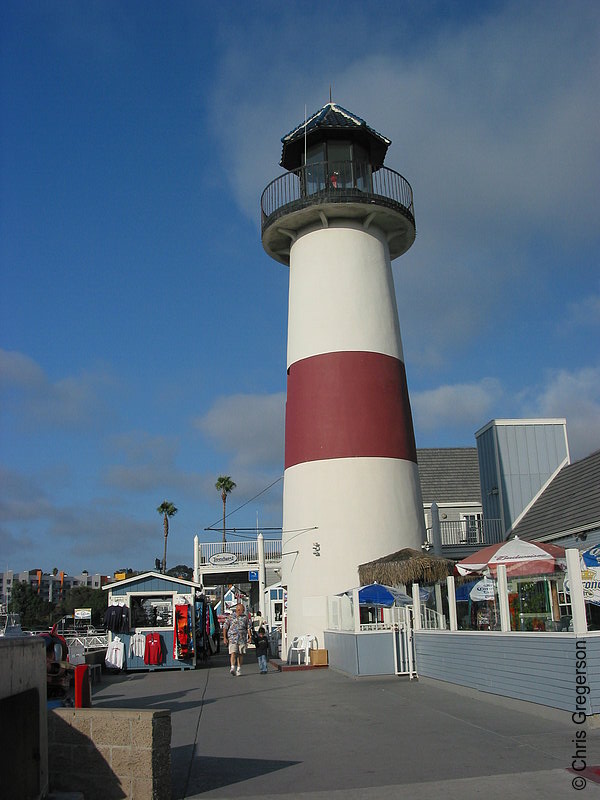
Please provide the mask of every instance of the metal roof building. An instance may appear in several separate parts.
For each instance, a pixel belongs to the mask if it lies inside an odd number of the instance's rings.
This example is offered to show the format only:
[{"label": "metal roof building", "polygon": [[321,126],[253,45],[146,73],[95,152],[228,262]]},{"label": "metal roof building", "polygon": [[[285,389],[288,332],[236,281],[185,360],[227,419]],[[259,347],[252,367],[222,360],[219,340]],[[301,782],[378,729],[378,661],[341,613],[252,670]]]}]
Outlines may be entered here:
[{"label": "metal roof building", "polygon": [[563,467],[512,531],[520,538],[530,540],[549,541],[567,547],[582,547],[582,541],[588,547],[600,542],[600,450],[576,462]]}]

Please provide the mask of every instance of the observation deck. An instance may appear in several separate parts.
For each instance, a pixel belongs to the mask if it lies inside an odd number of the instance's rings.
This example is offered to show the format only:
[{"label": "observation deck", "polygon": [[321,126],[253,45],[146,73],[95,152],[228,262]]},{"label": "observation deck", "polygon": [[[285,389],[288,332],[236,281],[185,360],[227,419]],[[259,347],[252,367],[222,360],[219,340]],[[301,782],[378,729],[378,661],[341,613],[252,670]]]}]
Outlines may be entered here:
[{"label": "observation deck", "polygon": [[286,172],[268,184],[261,196],[261,230],[263,245],[267,253],[282,264],[289,265],[290,248],[299,230],[314,225],[327,228],[331,219],[355,220],[367,230],[373,224],[386,236],[392,261],[410,248],[416,236],[412,188],[403,176],[391,169],[381,166],[376,169],[367,161],[349,160],[311,163]]},{"label": "observation deck", "polygon": [[[220,581],[236,582],[247,581],[249,572],[258,570],[261,562],[260,547],[259,541],[255,538],[251,540],[242,540],[228,541],[224,544],[219,542],[198,543],[195,547],[194,566],[195,580],[206,585],[211,585]],[[275,539],[264,539],[262,544],[265,569],[272,573],[280,571],[282,559],[282,538]]]}]

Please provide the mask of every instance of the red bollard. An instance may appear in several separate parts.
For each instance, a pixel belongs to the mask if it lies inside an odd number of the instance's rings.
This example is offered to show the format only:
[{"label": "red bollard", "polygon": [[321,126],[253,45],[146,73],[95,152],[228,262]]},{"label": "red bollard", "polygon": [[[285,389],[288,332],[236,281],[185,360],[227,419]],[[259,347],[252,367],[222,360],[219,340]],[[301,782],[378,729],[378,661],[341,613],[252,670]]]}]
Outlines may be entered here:
[{"label": "red bollard", "polygon": [[75,708],[87,708],[91,707],[90,677],[87,663],[75,666],[74,684],[75,690]]}]

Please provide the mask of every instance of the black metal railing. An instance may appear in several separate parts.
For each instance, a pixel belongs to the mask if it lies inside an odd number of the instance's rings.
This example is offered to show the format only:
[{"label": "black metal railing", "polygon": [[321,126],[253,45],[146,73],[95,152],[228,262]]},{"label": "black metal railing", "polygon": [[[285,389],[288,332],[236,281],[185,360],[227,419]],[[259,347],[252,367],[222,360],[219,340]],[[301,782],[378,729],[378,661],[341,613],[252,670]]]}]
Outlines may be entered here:
[{"label": "black metal railing", "polygon": [[302,207],[315,202],[343,202],[355,200],[359,202],[380,202],[389,207],[397,207],[414,223],[413,195],[411,186],[403,176],[391,169],[382,166],[374,172],[370,163],[362,161],[328,161],[308,164],[296,170],[290,171],[273,180],[264,190],[261,199],[261,217],[262,231],[272,220],[293,209],[287,207]]}]

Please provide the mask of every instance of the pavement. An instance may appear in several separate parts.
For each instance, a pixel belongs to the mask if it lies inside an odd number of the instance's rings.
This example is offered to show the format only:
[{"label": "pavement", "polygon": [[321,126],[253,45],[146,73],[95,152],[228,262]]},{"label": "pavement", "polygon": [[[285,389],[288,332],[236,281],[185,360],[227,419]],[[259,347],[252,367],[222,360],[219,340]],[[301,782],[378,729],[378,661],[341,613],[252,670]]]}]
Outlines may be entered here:
[{"label": "pavement", "polygon": [[[106,676],[93,689],[94,707],[145,708],[169,708],[172,715],[172,800],[203,798],[258,800],[330,800],[436,800],[501,799],[523,796],[531,799],[600,797],[600,753],[600,730],[590,725],[575,725],[569,713],[426,679],[412,680],[390,676],[352,678],[330,668],[259,674],[255,656],[250,652],[240,677],[230,676],[225,653],[212,657],[209,666],[187,671],[174,670]],[[570,772],[575,754],[575,733],[585,731],[583,758],[588,766],[585,772]]]}]

